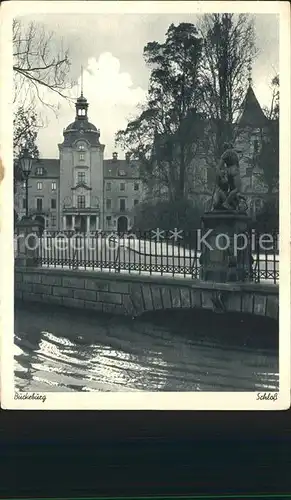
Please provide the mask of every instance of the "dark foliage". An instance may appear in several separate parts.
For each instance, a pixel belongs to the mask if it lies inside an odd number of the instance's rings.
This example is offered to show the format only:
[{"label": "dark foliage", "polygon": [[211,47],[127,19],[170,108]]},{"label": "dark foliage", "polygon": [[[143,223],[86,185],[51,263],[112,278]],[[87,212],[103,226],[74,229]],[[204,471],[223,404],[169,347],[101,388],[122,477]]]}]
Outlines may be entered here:
[{"label": "dark foliage", "polygon": [[196,228],[199,228],[201,224],[200,218],[203,213],[203,207],[193,205],[190,201],[183,199],[173,203],[166,200],[162,201],[142,203],[137,207],[135,228],[138,230],[150,230],[158,228],[165,230],[173,230],[176,228],[180,230],[190,231]]}]

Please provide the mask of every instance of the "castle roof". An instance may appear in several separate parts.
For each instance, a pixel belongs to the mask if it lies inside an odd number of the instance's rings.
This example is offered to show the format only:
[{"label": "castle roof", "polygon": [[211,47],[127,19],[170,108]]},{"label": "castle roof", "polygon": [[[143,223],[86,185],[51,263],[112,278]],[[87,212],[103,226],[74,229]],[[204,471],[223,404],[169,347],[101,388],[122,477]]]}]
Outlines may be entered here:
[{"label": "castle roof", "polygon": [[[137,162],[131,161],[124,159],[110,158],[112,159],[104,159],[104,169],[103,171],[104,179],[116,179],[125,180],[135,178],[139,178],[139,171],[138,167]],[[53,179],[58,179],[60,176],[60,159],[40,158],[42,159],[33,160],[31,173],[30,177],[42,179],[42,178]],[[37,169],[42,167],[42,174],[39,174]]]},{"label": "castle roof", "polygon": [[[47,178],[59,178],[60,174],[60,163],[59,159],[54,159],[46,158],[40,159],[34,159],[32,163],[32,169],[30,177]],[[39,168],[42,167],[43,171],[42,175],[37,174],[37,169]]]},{"label": "castle roof", "polygon": [[139,178],[139,171],[138,167],[137,162],[130,161],[125,159],[118,159],[114,158],[112,159],[104,159],[104,178],[106,179],[115,178],[119,178],[121,181],[124,177],[124,180],[131,178]]},{"label": "castle roof", "polygon": [[69,124],[63,133],[64,137],[64,145],[69,146],[73,144],[77,139],[83,138],[87,140],[92,146],[99,146],[100,142],[99,143],[100,132],[95,125],[88,121],[88,115],[87,113],[89,105],[87,99],[83,96],[83,92],[81,92],[81,96],[76,100],[75,108],[76,106],[76,112],[75,121]]},{"label": "castle roof", "polygon": [[268,120],[263,112],[254,92],[251,85],[250,85],[247,91],[243,104],[243,108],[241,116],[238,121],[239,128],[240,127],[262,128],[268,124]]},{"label": "castle roof", "polygon": [[65,131],[78,131],[82,130],[85,132],[90,131],[90,132],[94,131],[96,132],[98,131],[95,125],[94,125],[87,120],[82,121],[78,119],[75,120],[75,121],[68,125]]}]

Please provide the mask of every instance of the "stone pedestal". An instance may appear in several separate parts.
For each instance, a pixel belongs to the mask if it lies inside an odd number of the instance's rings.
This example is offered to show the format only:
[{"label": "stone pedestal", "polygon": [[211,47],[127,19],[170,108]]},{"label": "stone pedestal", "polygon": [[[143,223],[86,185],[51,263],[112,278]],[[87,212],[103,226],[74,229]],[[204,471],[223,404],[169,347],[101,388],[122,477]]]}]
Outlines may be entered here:
[{"label": "stone pedestal", "polygon": [[200,266],[200,279],[206,281],[211,281],[219,283],[245,281],[250,280],[251,262],[251,242],[249,236],[249,224],[251,220],[245,213],[240,213],[228,211],[216,211],[205,213],[202,219],[202,235],[205,235],[204,242],[202,239],[201,249]]},{"label": "stone pedestal", "polygon": [[15,265],[23,267],[33,267],[37,266],[36,258],[38,257],[40,245],[39,239],[41,236],[41,232],[42,226],[36,219],[36,221],[28,217],[23,217],[21,221],[17,223],[16,227],[15,242],[16,248]]}]

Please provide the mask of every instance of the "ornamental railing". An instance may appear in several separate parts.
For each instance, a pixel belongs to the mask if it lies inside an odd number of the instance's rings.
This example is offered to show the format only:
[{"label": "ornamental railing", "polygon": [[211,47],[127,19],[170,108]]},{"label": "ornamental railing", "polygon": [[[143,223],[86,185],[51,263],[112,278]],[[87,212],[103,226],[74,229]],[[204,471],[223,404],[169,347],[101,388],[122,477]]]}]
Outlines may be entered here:
[{"label": "ornamental railing", "polygon": [[[202,261],[201,256],[205,243],[201,230],[183,231],[176,228],[168,232],[158,228],[152,231],[119,233],[115,231],[98,231],[87,233],[77,233],[73,231],[45,231],[40,235],[35,235],[36,263],[41,266],[51,268],[81,269],[95,271],[179,277],[199,279]],[[248,270],[245,280],[257,283],[263,282],[278,283],[279,279],[279,238],[277,232],[267,235],[258,234],[253,231],[245,234],[245,241],[249,251],[240,253],[232,241],[231,250],[226,249],[223,241],[224,249],[233,260],[232,252],[238,251],[240,264],[242,265],[241,258],[248,259],[245,263]],[[17,253],[18,235],[15,234],[15,248]]]}]

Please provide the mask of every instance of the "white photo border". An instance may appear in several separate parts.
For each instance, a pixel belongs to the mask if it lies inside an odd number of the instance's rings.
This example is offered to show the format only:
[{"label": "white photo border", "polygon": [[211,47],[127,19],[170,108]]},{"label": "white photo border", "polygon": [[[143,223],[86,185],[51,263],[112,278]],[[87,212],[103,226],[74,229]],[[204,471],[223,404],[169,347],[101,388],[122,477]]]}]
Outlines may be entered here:
[{"label": "white photo border", "polygon": [[[175,1],[98,1],[60,1],[56,2],[38,1],[13,1],[2,4],[0,11],[0,48],[1,52],[0,65],[1,76],[0,97],[1,114],[0,119],[0,134],[1,156],[5,174],[0,187],[0,228],[1,324],[1,407],[8,409],[63,409],[84,410],[88,409],[105,410],[273,410],[283,410],[290,407],[290,283],[290,249],[291,245],[290,234],[290,85],[290,2],[236,1],[207,2]],[[280,174],[280,242],[279,345],[280,387],[276,401],[257,401],[257,392],[183,392],[169,393],[165,392],[71,393],[36,393],[41,399],[20,400],[14,398],[14,356],[13,352],[14,334],[14,262],[13,239],[13,131],[12,94],[13,90],[12,31],[12,21],[14,17],[25,15],[68,13],[86,14],[101,13],[146,14],[155,13],[200,14],[214,12],[233,12],[237,13],[278,14],[280,29]]]}]

